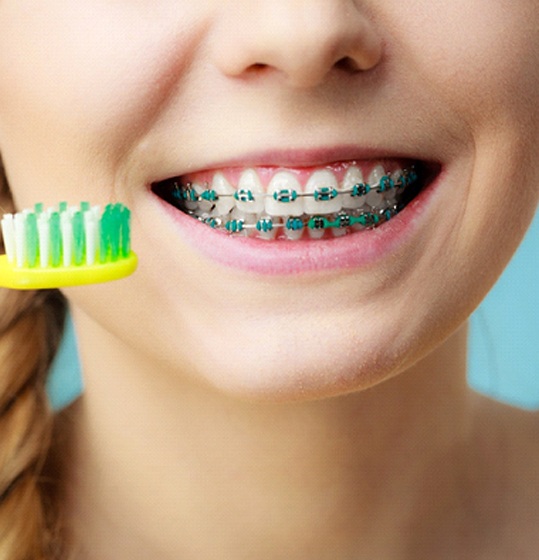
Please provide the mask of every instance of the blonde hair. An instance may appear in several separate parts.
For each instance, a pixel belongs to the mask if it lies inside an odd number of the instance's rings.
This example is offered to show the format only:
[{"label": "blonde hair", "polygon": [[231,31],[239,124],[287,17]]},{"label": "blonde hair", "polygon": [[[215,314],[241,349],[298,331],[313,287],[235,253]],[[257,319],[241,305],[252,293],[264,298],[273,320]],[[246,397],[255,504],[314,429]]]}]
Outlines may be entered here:
[{"label": "blonde hair", "polygon": [[[28,291],[0,290],[0,559],[5,560],[58,560],[62,554],[56,528],[58,524],[54,506],[55,486],[53,478],[45,475],[50,457],[53,426],[53,414],[49,406],[45,390],[46,375],[60,339],[66,310],[65,300],[58,290]],[[13,210],[13,202],[0,160],[0,208],[4,212]]]}]

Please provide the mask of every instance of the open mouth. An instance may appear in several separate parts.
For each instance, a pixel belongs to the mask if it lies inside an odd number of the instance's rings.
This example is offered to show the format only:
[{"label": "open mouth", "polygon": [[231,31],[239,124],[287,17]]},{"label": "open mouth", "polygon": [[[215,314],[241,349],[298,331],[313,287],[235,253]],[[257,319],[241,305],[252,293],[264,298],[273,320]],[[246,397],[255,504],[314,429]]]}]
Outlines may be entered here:
[{"label": "open mouth", "polygon": [[398,214],[432,182],[440,170],[440,165],[416,160],[383,160],[370,162],[345,161],[317,167],[294,169],[276,167],[234,168],[175,177],[151,184],[152,191],[175,208],[214,229],[236,236],[245,236],[269,240],[276,239],[292,240],[334,238],[369,229],[378,228]]}]

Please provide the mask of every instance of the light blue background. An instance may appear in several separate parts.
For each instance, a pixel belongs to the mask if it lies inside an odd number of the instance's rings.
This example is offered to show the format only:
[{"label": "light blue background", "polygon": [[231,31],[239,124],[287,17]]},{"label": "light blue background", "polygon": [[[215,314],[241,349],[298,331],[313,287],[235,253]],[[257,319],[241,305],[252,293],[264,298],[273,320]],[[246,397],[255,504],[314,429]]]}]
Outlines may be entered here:
[{"label": "light blue background", "polygon": [[480,307],[471,318],[469,364],[469,383],[477,390],[511,404],[530,409],[539,409],[539,259],[539,212],[521,246],[503,275]]},{"label": "light blue background", "polygon": [[59,410],[71,404],[83,392],[83,385],[81,372],[81,368],[78,356],[76,337],[71,316],[68,312],[66,319],[63,337],[49,372],[46,388],[50,404],[54,410]]}]

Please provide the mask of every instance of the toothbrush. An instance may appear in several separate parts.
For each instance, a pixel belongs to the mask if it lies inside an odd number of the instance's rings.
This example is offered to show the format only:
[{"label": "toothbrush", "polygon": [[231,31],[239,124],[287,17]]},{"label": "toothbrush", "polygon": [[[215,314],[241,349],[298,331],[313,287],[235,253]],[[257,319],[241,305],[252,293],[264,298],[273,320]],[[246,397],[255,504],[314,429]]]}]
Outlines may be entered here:
[{"label": "toothbrush", "polygon": [[5,214],[1,221],[1,226],[6,254],[0,256],[0,286],[15,289],[46,289],[90,284],[110,281],[122,278],[132,273],[137,265],[137,257],[130,249],[130,210],[120,203],[107,205],[103,210],[98,206],[92,206],[86,201],[77,206],[69,206],[63,201],[58,207],[45,209],[41,203],[35,205],[34,209],[27,209],[15,214]]}]

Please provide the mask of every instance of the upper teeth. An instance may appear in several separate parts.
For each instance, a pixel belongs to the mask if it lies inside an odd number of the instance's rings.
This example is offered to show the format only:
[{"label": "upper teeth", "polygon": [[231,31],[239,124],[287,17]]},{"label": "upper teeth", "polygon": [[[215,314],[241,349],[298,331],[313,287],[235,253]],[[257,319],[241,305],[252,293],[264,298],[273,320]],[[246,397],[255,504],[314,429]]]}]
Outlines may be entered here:
[{"label": "upper teeth", "polygon": [[181,201],[187,211],[205,212],[213,216],[225,216],[234,208],[249,214],[266,214],[270,216],[300,216],[304,214],[334,214],[344,209],[358,209],[366,204],[373,208],[381,208],[389,202],[395,203],[397,187],[404,187],[409,171],[397,170],[387,174],[382,166],[378,165],[371,171],[367,183],[363,181],[362,171],[356,166],[351,166],[346,172],[342,181],[338,181],[335,174],[328,169],[314,171],[303,188],[296,176],[289,171],[279,171],[271,178],[266,191],[263,187],[257,172],[252,169],[244,170],[235,189],[220,171],[215,174],[210,185],[193,182],[186,185],[176,184],[174,196]]}]

